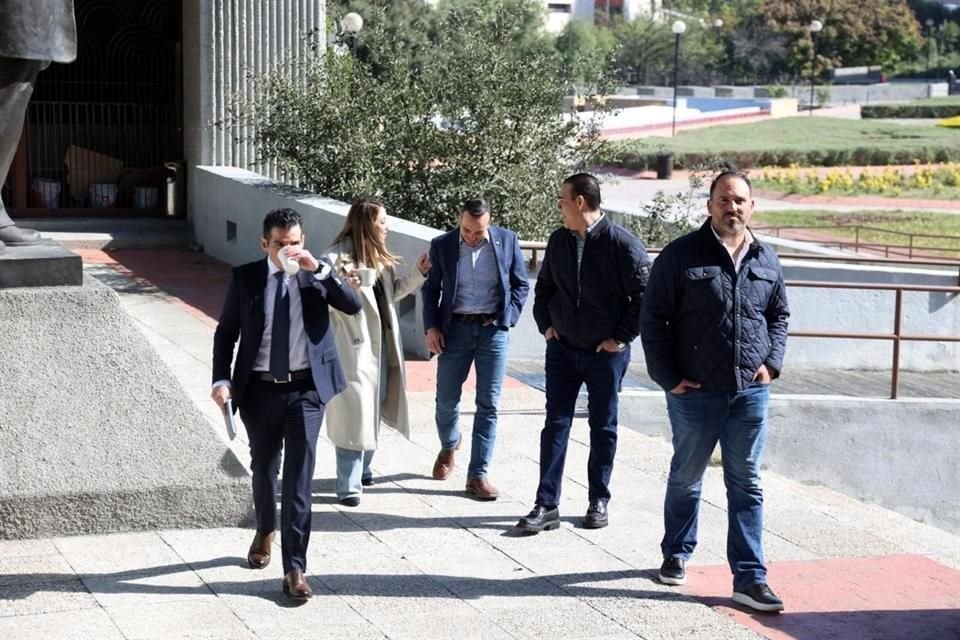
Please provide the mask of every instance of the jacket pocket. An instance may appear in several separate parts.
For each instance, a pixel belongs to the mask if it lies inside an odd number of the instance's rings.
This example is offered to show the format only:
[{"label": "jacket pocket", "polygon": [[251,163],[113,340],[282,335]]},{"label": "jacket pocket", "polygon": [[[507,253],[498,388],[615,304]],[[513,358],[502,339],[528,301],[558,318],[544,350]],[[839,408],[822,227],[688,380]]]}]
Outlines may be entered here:
[{"label": "jacket pocket", "polygon": [[689,280],[698,281],[708,280],[717,277],[722,271],[721,267],[717,266],[699,266],[697,267],[691,267],[686,269],[685,274]]},{"label": "jacket pocket", "polygon": [[321,362],[326,363],[332,362],[338,360],[337,351],[335,347],[327,347],[322,353],[321,358]]}]

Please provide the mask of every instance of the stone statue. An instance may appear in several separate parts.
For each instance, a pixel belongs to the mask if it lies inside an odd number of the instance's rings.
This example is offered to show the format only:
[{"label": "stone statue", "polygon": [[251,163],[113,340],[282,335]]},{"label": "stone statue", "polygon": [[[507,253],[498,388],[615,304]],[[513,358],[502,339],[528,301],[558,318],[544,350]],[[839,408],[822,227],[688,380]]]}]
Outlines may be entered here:
[{"label": "stone statue", "polygon": [[[38,74],[53,61],[65,63],[76,59],[77,39],[73,0],[0,0],[0,185],[5,181],[18,146],[28,103]],[[28,245],[40,242],[40,234],[36,231],[17,227],[8,214],[0,198],[0,252],[6,245]]]}]

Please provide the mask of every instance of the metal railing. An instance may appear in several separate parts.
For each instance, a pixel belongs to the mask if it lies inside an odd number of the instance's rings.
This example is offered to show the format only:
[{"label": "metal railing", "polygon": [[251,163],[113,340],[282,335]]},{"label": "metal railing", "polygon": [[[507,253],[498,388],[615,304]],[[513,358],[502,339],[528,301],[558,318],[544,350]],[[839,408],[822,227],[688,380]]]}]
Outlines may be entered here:
[{"label": "metal railing", "polygon": [[[901,345],[903,341],[924,342],[943,342],[960,343],[960,335],[938,335],[906,333],[903,329],[903,300],[904,292],[942,293],[960,297],[960,286],[911,285],[895,284],[849,283],[820,281],[786,281],[787,288],[807,288],[895,292],[893,332],[794,331],[790,330],[788,336],[800,338],[871,340],[888,341],[892,343],[891,382],[890,399],[897,399],[899,395]],[[930,260],[833,256],[813,256],[802,254],[779,254],[781,258],[811,259],[820,261],[936,266],[957,267],[957,262]],[[539,252],[546,250],[546,242],[520,241],[521,250],[531,252],[530,267],[535,269],[539,262]],[[659,249],[647,249],[652,254],[659,253]]]},{"label": "metal railing", "polygon": [[960,287],[952,287],[925,285],[905,285],[825,282],[819,281],[787,281],[786,288],[815,288],[878,291],[894,291],[895,297],[893,331],[889,333],[814,331],[789,331],[789,336],[807,338],[871,340],[891,341],[893,346],[892,352],[891,399],[898,399],[900,371],[900,351],[902,341],[931,342],[960,342],[960,335],[937,335],[904,333],[902,325],[903,321],[903,292],[922,292],[960,295]]},{"label": "metal railing", "polygon": [[[858,254],[861,249],[865,251],[882,252],[885,258],[894,255],[904,255],[908,258],[919,256],[929,257],[931,252],[957,254],[957,260],[960,260],[960,236],[948,236],[937,234],[924,234],[890,230],[871,226],[855,225],[830,227],[811,225],[793,225],[789,226],[756,226],[754,230],[780,237],[782,231],[801,230],[830,233],[854,231],[853,241],[846,239],[833,237],[811,240],[819,245],[843,249],[851,249]],[[907,244],[890,244],[861,240],[861,231],[907,238]],[[955,241],[957,246],[946,247],[918,245],[917,239],[931,239],[943,241]]]}]

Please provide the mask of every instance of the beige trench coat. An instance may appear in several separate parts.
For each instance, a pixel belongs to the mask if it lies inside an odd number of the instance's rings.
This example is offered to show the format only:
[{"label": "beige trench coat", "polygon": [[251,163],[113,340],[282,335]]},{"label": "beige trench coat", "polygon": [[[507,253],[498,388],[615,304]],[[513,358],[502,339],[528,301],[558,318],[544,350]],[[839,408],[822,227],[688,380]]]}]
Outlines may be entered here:
[{"label": "beige trench coat", "polygon": [[[346,389],[331,400],[326,407],[325,416],[328,437],[338,447],[353,450],[373,450],[377,448],[379,428],[376,422],[376,403],[379,398],[380,366],[388,366],[386,398],[381,413],[381,421],[409,438],[409,421],[405,387],[404,356],[399,334],[395,303],[418,289],[425,278],[414,265],[406,275],[398,279],[394,268],[387,268],[380,272],[389,315],[387,321],[385,363],[380,363],[381,345],[381,318],[372,287],[361,287],[359,291],[364,306],[359,314],[348,315],[330,308],[330,320],[338,355],[347,383]],[[327,250],[325,255],[339,275],[364,265],[356,264],[350,239],[345,240]]]}]

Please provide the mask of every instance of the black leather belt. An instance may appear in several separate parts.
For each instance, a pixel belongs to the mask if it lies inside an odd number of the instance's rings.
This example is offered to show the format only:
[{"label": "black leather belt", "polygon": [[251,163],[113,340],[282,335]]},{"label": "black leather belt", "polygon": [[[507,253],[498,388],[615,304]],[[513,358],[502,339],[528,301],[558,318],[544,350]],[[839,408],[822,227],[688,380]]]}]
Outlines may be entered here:
[{"label": "black leather belt", "polygon": [[305,370],[291,371],[286,379],[281,378],[279,379],[276,378],[268,372],[257,371],[253,372],[258,380],[279,384],[283,384],[291,382],[311,378],[311,369],[303,369]]},{"label": "black leather belt", "polygon": [[493,318],[493,314],[465,314],[453,313],[452,318],[456,321],[467,323],[485,323]]}]

